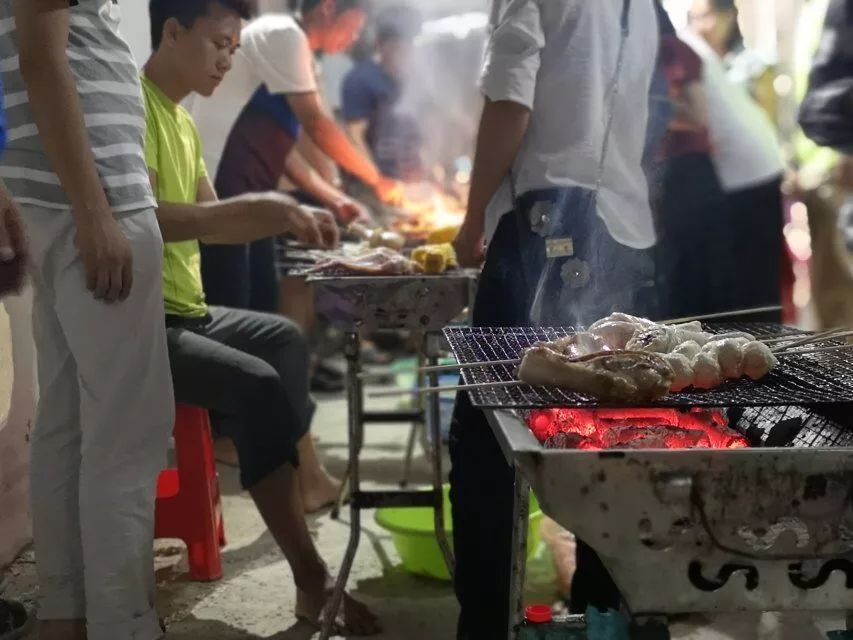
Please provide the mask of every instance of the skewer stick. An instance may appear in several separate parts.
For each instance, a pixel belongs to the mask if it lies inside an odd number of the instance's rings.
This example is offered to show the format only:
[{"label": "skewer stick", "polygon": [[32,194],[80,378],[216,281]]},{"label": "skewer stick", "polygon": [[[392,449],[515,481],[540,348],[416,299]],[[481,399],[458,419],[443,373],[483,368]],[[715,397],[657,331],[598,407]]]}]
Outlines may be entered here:
[{"label": "skewer stick", "polygon": [[853,335],[853,331],[845,328],[840,328],[821,332],[813,335],[802,338],[775,348],[774,352],[782,352],[797,347],[823,342],[834,339],[846,338]]},{"label": "skewer stick", "polygon": [[454,385],[431,387],[425,387],[414,389],[398,389],[379,391],[368,394],[368,397],[373,398],[404,396],[410,395],[415,393],[420,394],[440,393],[444,392],[508,387],[527,384],[519,381],[514,380],[512,381],[504,381],[481,383],[477,383],[469,385]]},{"label": "skewer stick", "polygon": [[[512,366],[521,364],[521,359],[506,359],[504,360],[472,362],[420,367],[415,367],[403,369],[393,369],[389,367],[373,369],[358,374],[359,379],[371,379],[399,373],[411,372],[424,373],[437,373],[459,371],[477,368],[500,366]],[[829,335],[831,332],[822,332],[818,334],[811,334],[805,338],[777,348],[774,353],[781,353],[791,347],[815,343],[825,340],[853,335],[853,330],[846,333]],[[780,341],[795,339],[796,335],[760,340],[769,346],[773,343]],[[840,330],[836,328],[833,332]]]},{"label": "skewer stick", "polygon": [[521,359],[508,359],[504,360],[464,363],[457,363],[444,365],[428,366],[414,368],[398,369],[385,368],[381,369],[374,369],[360,373],[358,377],[362,379],[368,379],[396,373],[410,372],[425,373],[433,373],[450,372],[467,369],[496,366],[510,366],[520,364]]},{"label": "skewer stick", "polygon": [[853,348],[853,344],[845,344],[843,345],[836,345],[806,349],[786,351],[774,354],[778,357],[783,357],[793,355],[806,355],[819,353],[841,351]]},{"label": "skewer stick", "polygon": [[[370,393],[368,397],[375,398],[405,396],[413,394],[428,394],[457,391],[498,388],[503,388],[528,384],[517,380],[482,383],[428,387],[413,389],[397,389],[381,391]],[[846,344],[783,352],[777,355],[781,357],[842,351],[853,348],[853,344]]]},{"label": "skewer stick", "polygon": [[779,304],[769,306],[723,312],[663,320],[658,322],[658,324],[679,324],[696,321],[721,319],[743,315],[749,315],[779,311],[783,308]]},{"label": "skewer stick", "polygon": [[805,331],[797,331],[799,332],[767,338],[758,339],[768,345],[772,345],[777,343],[801,339],[802,338],[811,338],[821,334],[815,334]]}]

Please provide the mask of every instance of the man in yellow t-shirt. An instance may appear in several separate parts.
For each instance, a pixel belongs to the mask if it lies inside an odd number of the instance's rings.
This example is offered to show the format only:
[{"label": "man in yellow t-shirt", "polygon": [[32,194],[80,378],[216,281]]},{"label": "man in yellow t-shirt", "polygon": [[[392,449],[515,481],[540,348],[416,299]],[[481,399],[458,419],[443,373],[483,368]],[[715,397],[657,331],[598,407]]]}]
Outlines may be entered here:
[{"label": "man in yellow t-shirt", "polygon": [[[303,242],[328,249],[337,245],[338,229],[331,213],[303,208],[287,196],[271,193],[218,200],[204,166],[201,142],[191,116],[179,103],[193,92],[210,96],[231,66],[231,59],[240,42],[241,20],[249,17],[250,0],[196,0],[192,3],[152,0],[150,6],[154,52],[145,67],[142,81],[147,120],[146,157],[152,186],[158,201],[157,215],[165,242],[163,277],[168,345],[177,402],[208,408],[237,446],[243,487],[249,492],[291,566],[298,591],[296,615],[317,625],[329,592],[330,577],[307,529],[303,511],[317,495],[300,490],[300,484],[323,494],[336,493],[338,487],[321,467],[308,432],[313,408],[308,392],[308,349],[296,325],[283,317],[206,305],[201,275],[199,243],[241,244],[278,234],[290,234]],[[377,632],[375,617],[362,605],[348,597],[345,607],[346,630],[358,634]]]}]

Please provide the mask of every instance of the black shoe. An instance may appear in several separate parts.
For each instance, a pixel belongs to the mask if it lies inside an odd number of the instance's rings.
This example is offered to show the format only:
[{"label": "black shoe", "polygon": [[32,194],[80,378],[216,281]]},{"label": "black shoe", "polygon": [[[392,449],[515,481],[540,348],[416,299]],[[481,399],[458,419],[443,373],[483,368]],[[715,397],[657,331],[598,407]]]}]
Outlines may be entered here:
[{"label": "black shoe", "polygon": [[346,385],[344,376],[334,374],[320,368],[318,368],[311,377],[310,384],[310,388],[312,392],[331,393],[340,392],[344,390]]},{"label": "black shoe", "polygon": [[0,599],[0,640],[20,640],[29,630],[32,620],[25,607],[19,603]]},{"label": "black shoe", "polygon": [[315,373],[321,373],[326,376],[333,379],[339,379],[344,381],[346,377],[346,372],[343,366],[339,365],[334,360],[328,359],[320,359],[316,362]]}]

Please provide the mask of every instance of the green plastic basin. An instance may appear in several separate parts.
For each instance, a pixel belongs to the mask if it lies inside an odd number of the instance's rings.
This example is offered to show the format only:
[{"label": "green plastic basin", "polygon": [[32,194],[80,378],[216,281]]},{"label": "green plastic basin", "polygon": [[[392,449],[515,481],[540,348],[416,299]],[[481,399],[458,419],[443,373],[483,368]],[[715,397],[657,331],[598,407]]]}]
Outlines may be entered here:
[{"label": "green plastic basin", "polygon": [[[377,510],[375,518],[378,525],[390,532],[396,549],[402,561],[403,567],[411,573],[447,581],[451,579],[435,537],[433,510],[428,508],[384,508]],[[543,515],[535,498],[531,493],[528,541],[528,556],[532,555],[537,548],[540,540],[539,526]],[[444,485],[444,506],[445,528],[452,547],[452,520],[449,496],[449,485]]]}]

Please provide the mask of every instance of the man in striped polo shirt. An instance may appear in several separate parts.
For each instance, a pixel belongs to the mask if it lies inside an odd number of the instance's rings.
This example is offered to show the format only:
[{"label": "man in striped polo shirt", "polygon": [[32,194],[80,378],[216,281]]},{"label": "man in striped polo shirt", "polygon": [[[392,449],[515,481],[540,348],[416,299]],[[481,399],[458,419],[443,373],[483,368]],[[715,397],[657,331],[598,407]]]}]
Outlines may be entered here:
[{"label": "man in striped polo shirt", "polygon": [[40,401],[32,442],[32,509],[40,591],[40,640],[155,640],[163,636],[154,607],[152,538],[156,476],[165,463],[166,446],[174,417],[174,400],[166,344],[161,274],[163,247],[143,152],[145,119],[137,68],[127,45],[118,34],[119,10],[117,0],[0,0],[0,65],[6,89],[9,143],[0,165],[0,176],[20,206],[31,244],[35,293],[34,332],[38,350]]}]

